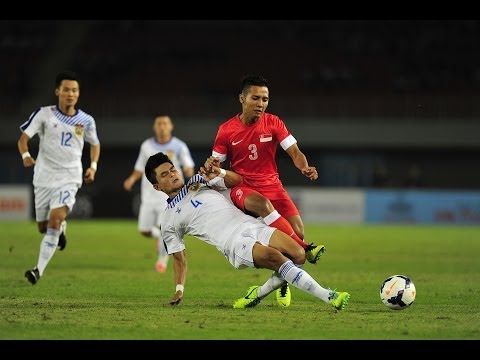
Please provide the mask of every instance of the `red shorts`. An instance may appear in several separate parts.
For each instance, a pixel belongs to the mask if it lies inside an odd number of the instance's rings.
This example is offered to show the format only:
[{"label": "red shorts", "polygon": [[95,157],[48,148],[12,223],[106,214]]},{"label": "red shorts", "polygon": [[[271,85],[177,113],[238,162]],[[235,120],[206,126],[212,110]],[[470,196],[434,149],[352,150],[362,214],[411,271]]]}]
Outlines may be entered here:
[{"label": "red shorts", "polygon": [[243,183],[242,183],[231,189],[230,193],[230,197],[233,203],[240,209],[245,212],[244,200],[249,194],[258,193],[269,199],[272,204],[279,214],[285,218],[296,215],[299,215],[299,211],[282,185],[276,186],[269,186],[268,189],[259,189],[255,190]]}]

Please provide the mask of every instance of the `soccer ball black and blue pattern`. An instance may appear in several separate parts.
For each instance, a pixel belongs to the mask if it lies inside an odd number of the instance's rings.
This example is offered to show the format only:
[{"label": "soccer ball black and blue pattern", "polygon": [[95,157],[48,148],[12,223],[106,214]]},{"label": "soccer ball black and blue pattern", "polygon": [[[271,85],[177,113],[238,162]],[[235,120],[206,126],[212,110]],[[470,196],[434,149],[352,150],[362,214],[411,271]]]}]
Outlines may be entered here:
[{"label": "soccer ball black and blue pattern", "polygon": [[414,284],[411,279],[403,275],[394,275],[387,278],[382,284],[380,290],[380,296],[382,301],[384,305],[391,309],[398,310],[404,309],[410,306],[414,302],[416,295],[416,289]]}]

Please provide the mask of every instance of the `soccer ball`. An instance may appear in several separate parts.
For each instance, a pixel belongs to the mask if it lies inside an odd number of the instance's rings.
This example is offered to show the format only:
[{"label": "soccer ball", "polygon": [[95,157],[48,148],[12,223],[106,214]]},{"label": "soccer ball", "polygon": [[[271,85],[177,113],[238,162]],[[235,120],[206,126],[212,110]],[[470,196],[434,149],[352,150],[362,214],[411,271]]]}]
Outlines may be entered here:
[{"label": "soccer ball", "polygon": [[387,278],[382,284],[380,290],[380,297],[384,305],[391,309],[398,310],[404,309],[410,306],[414,302],[416,294],[416,289],[414,283],[407,277],[403,275],[394,275]]}]

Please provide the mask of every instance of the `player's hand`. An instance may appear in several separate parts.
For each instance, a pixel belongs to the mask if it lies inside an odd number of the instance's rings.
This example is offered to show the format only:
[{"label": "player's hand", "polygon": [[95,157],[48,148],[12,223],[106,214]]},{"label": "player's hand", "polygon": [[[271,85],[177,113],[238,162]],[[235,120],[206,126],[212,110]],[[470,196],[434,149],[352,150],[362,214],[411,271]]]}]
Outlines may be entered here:
[{"label": "player's hand", "polygon": [[315,167],[308,167],[303,169],[302,170],[302,174],[309,178],[309,179],[313,181],[318,179],[318,173]]},{"label": "player's hand", "polygon": [[212,167],[208,170],[204,167],[203,166],[199,169],[198,173],[207,181],[211,180],[217,177],[220,172],[220,168],[216,167]]},{"label": "player's hand", "polygon": [[183,291],[178,290],[170,301],[169,303],[172,305],[177,305],[182,301],[183,297]]},{"label": "player's hand", "polygon": [[132,188],[134,184],[134,181],[129,177],[124,181],[123,186],[126,191],[131,191]]},{"label": "player's hand", "polygon": [[88,168],[85,173],[84,178],[85,183],[92,183],[94,180],[96,171],[92,168]]},{"label": "player's hand", "polygon": [[203,178],[207,181],[211,180],[219,175],[221,167],[220,166],[220,160],[213,156],[211,156],[205,161],[204,166],[200,167],[198,173],[203,176]]},{"label": "player's hand", "polygon": [[209,156],[206,160],[204,164],[204,168],[208,170],[207,171],[211,170],[212,166],[220,168],[220,160],[217,158],[213,156]]},{"label": "player's hand", "polygon": [[30,167],[34,166],[36,162],[34,158],[29,156],[24,159],[23,158],[23,163],[24,167]]}]

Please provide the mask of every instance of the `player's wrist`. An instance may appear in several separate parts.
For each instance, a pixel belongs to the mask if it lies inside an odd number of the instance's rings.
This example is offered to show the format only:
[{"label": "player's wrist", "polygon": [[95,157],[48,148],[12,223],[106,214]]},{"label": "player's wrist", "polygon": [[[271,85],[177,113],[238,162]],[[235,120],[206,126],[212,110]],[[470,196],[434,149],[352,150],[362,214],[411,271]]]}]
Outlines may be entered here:
[{"label": "player's wrist", "polygon": [[222,168],[220,168],[220,173],[218,175],[219,177],[224,178],[226,175],[226,170]]},{"label": "player's wrist", "polygon": [[181,291],[183,294],[184,290],[184,285],[182,284],[177,284],[176,287],[176,292],[179,291]]},{"label": "player's wrist", "polygon": [[96,171],[97,171],[97,162],[95,161],[91,161],[90,168]]},{"label": "player's wrist", "polygon": [[21,154],[23,160],[29,157],[31,157],[31,154],[27,151]]}]

